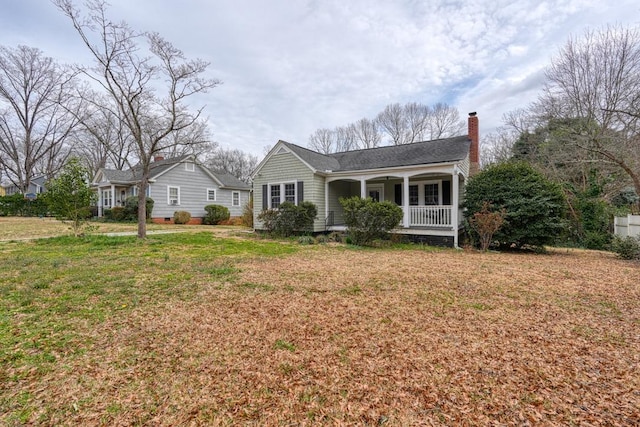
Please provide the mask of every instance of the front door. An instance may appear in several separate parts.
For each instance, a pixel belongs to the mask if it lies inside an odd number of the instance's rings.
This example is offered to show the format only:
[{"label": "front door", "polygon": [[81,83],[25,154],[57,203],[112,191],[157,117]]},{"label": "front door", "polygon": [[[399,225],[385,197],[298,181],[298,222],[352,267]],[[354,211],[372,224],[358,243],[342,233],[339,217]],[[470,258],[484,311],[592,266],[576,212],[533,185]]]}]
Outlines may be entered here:
[{"label": "front door", "polygon": [[380,184],[375,184],[373,185],[367,185],[367,196],[377,202],[384,200],[384,186]]}]

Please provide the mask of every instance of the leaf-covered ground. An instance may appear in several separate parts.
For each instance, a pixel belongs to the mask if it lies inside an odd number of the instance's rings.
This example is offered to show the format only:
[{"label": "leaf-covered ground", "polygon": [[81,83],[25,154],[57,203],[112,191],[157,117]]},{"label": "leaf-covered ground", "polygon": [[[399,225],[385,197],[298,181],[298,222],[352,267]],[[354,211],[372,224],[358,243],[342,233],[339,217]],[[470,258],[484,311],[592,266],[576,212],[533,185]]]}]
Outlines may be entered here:
[{"label": "leaf-covered ground", "polygon": [[[238,256],[228,250],[234,239],[217,240],[228,252],[182,259],[170,285],[193,290],[166,297],[166,289],[156,303],[140,303],[95,322],[84,322],[82,316],[72,319],[75,336],[47,369],[11,364],[1,377],[0,425],[373,425],[396,426],[421,425],[585,425],[630,426],[640,424],[640,264],[617,260],[609,253],[558,249],[542,255],[394,249],[360,250],[339,246],[297,247],[295,251],[270,257],[266,246],[260,256],[237,250]],[[146,290],[153,299],[155,262],[140,267],[135,291]],[[21,320],[12,316],[9,321],[13,328]],[[173,236],[177,245],[183,237]]]}]

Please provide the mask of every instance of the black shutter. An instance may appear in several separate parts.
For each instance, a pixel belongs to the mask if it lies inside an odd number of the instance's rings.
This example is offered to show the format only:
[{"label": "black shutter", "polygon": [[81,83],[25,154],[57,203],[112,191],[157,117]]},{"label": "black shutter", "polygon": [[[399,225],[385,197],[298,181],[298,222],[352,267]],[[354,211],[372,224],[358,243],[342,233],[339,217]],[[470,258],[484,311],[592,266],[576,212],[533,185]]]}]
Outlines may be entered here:
[{"label": "black shutter", "polygon": [[451,205],[451,181],[442,181],[442,188],[443,196],[442,194],[443,205]]},{"label": "black shutter", "polygon": [[298,181],[297,184],[297,202],[298,206],[303,200],[304,202],[304,185],[303,181]]},{"label": "black shutter", "polygon": [[267,186],[266,184],[262,186],[262,209],[265,210],[268,208],[268,184]]},{"label": "black shutter", "polygon": [[395,203],[400,206],[402,205],[402,184],[395,184],[394,187],[394,191]]}]

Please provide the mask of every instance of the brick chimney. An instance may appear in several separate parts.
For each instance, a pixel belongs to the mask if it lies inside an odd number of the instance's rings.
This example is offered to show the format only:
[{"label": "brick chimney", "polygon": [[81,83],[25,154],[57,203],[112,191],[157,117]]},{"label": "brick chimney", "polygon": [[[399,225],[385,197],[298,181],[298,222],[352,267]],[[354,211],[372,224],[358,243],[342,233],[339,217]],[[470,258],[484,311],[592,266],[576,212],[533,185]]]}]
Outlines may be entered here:
[{"label": "brick chimney", "polygon": [[479,124],[477,114],[476,112],[470,112],[468,120],[468,136],[471,141],[470,152],[470,176],[476,174],[480,170],[479,153],[480,148],[479,145]]},{"label": "brick chimney", "polygon": [[158,162],[164,160],[164,156],[162,155],[155,155],[154,158],[154,162]]}]

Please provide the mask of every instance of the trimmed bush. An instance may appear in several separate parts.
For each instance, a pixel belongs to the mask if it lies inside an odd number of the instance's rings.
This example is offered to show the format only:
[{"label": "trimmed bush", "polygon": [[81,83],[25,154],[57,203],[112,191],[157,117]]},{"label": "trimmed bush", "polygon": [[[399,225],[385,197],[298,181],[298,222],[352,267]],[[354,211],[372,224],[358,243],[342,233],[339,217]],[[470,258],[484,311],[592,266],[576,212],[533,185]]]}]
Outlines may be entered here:
[{"label": "trimmed bush", "polygon": [[266,209],[259,213],[257,219],[263,224],[263,228],[266,232],[270,234],[274,232],[279,214],[278,210],[274,209]]},{"label": "trimmed bush", "polygon": [[0,196],[0,216],[44,216],[48,214],[48,206],[45,193],[38,195],[36,200],[27,200],[22,193],[16,193],[12,195]]},{"label": "trimmed bush", "polygon": [[312,232],[313,227],[313,223],[317,215],[317,207],[312,202],[303,202],[298,205],[288,202],[284,202],[276,209],[270,209],[262,211],[257,217],[263,224],[263,228],[268,232],[279,236],[286,237],[296,234]]},{"label": "trimmed bush", "polygon": [[[125,216],[124,220],[129,221],[137,221],[138,217],[138,196],[131,196],[126,198],[125,203]],[[151,218],[154,205],[154,200],[147,196],[146,201],[146,219],[148,220]]]},{"label": "trimmed bush", "polygon": [[187,224],[191,219],[191,215],[189,212],[185,211],[175,211],[174,214],[173,218],[173,222],[176,224]]},{"label": "trimmed bush", "polygon": [[213,204],[214,205],[208,205],[204,207],[206,214],[203,220],[203,224],[208,225],[216,225],[223,221],[227,221],[230,217],[230,213],[227,207]]},{"label": "trimmed bush", "polygon": [[626,236],[624,239],[617,235],[612,238],[611,247],[612,251],[616,253],[620,258],[628,260],[640,259],[640,237]]},{"label": "trimmed bush", "polygon": [[115,206],[109,210],[109,215],[111,220],[120,222],[125,220],[126,210],[125,212],[125,207],[119,206]]},{"label": "trimmed bush", "polygon": [[[492,211],[507,211],[501,228],[494,234],[494,239],[502,246],[514,246],[518,248],[525,246],[542,247],[555,241],[564,232],[565,222],[566,201],[561,187],[547,179],[530,165],[523,162],[512,162],[493,165],[471,178],[466,187],[464,205],[467,223],[476,213],[481,211],[484,203],[489,202],[493,206]],[[468,231],[479,241],[477,233],[472,229]]]},{"label": "trimmed bush", "polygon": [[370,198],[364,199],[357,196],[349,198],[340,198],[340,202],[344,210],[344,219],[347,226],[349,235],[352,243],[358,245],[368,245],[377,239],[386,238],[390,230],[398,226],[403,217],[403,212],[401,208],[395,204],[389,201],[377,202]]}]

